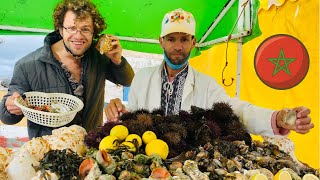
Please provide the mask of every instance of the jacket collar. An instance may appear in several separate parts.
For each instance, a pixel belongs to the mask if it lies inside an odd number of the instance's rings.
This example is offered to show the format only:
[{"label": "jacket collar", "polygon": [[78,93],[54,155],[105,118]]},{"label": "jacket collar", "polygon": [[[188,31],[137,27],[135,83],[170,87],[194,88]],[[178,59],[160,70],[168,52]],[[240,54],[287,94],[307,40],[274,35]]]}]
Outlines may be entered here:
[{"label": "jacket collar", "polygon": [[53,44],[61,40],[62,38],[57,31],[53,31],[46,36],[44,40],[44,45],[39,55],[39,60],[47,63],[59,65],[59,64],[55,59],[52,52],[51,47]]}]

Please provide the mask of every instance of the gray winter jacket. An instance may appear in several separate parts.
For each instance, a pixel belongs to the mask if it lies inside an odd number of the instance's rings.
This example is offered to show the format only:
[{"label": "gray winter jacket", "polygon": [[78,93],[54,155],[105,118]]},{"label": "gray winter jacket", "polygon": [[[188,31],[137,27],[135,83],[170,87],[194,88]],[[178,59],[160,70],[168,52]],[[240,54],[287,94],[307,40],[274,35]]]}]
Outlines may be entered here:
[{"label": "gray winter jacket", "polygon": [[[11,114],[7,111],[5,104],[6,98],[16,92],[18,92],[21,96],[24,92],[33,91],[37,91],[50,93],[55,92],[73,94],[73,91],[60,65],[53,55],[51,49],[51,45],[62,39],[55,31],[46,36],[43,47],[40,48],[19,60],[15,66],[13,76],[9,86],[8,93],[3,99],[0,105],[0,118],[3,123],[8,124],[15,124],[21,121],[24,115],[19,116]],[[103,115],[105,80],[107,79],[119,85],[130,86],[134,73],[131,67],[126,60],[122,56],[122,63],[118,65],[113,64],[110,59],[101,54],[95,49],[93,44],[88,50],[83,58],[87,63],[84,82],[84,107],[81,114],[79,112],[71,123],[67,125],[76,124],[82,125],[87,131],[91,130],[102,124]],[[39,125],[28,120],[27,122],[29,138],[42,136],[51,134],[52,128]]]}]

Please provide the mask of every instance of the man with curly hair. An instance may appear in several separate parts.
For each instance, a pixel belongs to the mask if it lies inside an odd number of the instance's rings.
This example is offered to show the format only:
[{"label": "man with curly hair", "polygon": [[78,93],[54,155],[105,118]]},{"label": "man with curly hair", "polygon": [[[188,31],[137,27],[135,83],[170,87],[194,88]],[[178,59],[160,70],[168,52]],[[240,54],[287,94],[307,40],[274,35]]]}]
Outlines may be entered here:
[{"label": "man with curly hair", "polygon": [[[65,0],[57,4],[53,14],[55,31],[46,36],[44,42],[44,46],[29,54],[18,61],[15,66],[13,76],[9,86],[7,95],[5,95],[0,105],[0,118],[3,123],[8,124],[14,124],[20,122],[23,117],[21,109],[14,104],[14,100],[25,92],[32,91],[37,91],[49,93],[55,92],[72,94],[78,97],[84,102],[84,106],[83,110],[79,112],[71,123],[65,126],[73,124],[82,125],[87,131],[93,129],[102,124],[103,116],[104,95],[105,79],[128,87],[131,83],[134,73],[131,67],[122,55],[122,48],[117,37],[110,36],[112,49],[102,54],[95,48],[94,40],[106,27],[105,21],[97,9],[95,5],[88,0]],[[51,134],[52,128],[39,125],[28,120],[27,124],[29,137],[30,138]]]}]

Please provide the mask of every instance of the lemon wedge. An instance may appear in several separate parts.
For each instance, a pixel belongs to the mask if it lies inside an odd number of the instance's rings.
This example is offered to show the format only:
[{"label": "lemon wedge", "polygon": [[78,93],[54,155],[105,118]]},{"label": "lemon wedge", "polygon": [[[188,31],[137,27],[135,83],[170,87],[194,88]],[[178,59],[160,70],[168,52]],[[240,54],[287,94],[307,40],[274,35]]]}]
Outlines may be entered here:
[{"label": "lemon wedge", "polygon": [[313,174],[305,174],[302,179],[303,180],[319,180],[319,178]]},{"label": "lemon wedge", "polygon": [[249,179],[252,180],[268,180],[267,176],[261,173],[258,173],[254,175]]},{"label": "lemon wedge", "polygon": [[274,180],[292,180],[292,178],[289,172],[285,170],[281,170],[277,172],[274,177]]}]

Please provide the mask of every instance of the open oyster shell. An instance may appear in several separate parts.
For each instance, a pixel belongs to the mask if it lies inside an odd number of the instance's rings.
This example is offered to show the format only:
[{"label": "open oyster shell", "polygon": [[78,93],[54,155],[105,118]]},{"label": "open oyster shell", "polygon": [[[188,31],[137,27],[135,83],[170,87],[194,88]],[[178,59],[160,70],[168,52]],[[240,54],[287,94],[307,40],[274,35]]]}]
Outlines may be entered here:
[{"label": "open oyster shell", "polygon": [[297,114],[296,111],[289,109],[288,109],[284,115],[283,120],[286,124],[293,125],[295,124],[297,118]]},{"label": "open oyster shell", "polygon": [[111,50],[112,50],[113,47],[111,43],[112,41],[108,35],[102,35],[101,37],[100,35],[98,42],[96,46],[97,50],[101,53],[99,54],[103,54]]}]

